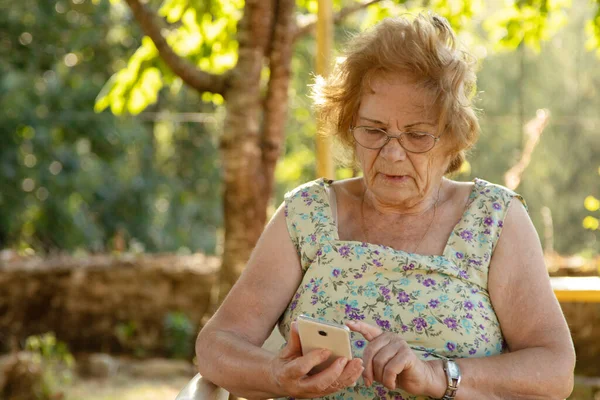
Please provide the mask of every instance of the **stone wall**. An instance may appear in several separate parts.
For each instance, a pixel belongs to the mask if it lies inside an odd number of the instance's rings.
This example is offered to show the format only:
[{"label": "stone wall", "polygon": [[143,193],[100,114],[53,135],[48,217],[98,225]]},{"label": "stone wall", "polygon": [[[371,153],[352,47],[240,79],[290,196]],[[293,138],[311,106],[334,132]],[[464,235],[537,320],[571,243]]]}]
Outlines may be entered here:
[{"label": "stone wall", "polygon": [[24,339],[30,335],[53,331],[59,340],[65,341],[72,351],[132,352],[141,355],[164,355],[166,351],[165,318],[169,313],[183,312],[191,322],[196,333],[208,310],[212,289],[216,287],[219,259],[199,255],[181,256],[165,255],[147,256],[94,256],[78,259],[64,257],[47,260],[30,259],[0,264],[0,353],[22,346]]}]

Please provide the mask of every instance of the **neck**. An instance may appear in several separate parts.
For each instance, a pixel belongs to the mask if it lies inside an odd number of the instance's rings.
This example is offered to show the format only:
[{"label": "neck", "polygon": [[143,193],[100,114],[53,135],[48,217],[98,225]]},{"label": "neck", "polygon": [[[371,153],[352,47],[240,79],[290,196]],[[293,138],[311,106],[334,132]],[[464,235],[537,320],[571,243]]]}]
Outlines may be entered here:
[{"label": "neck", "polygon": [[423,215],[432,210],[434,206],[439,205],[441,189],[444,183],[443,177],[437,186],[437,188],[432,189],[430,194],[425,196],[421,199],[413,202],[407,201],[405,203],[397,204],[387,204],[380,201],[370,192],[367,189],[366,185],[365,185],[362,198],[361,200],[363,204],[361,207],[369,208],[376,212],[380,216],[396,216],[400,217],[405,216],[418,216]]}]

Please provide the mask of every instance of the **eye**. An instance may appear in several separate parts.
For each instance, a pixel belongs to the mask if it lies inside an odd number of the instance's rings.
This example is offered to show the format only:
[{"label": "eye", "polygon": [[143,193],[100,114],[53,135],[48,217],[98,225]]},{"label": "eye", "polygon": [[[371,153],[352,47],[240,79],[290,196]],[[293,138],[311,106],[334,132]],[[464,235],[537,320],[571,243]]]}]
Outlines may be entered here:
[{"label": "eye", "polygon": [[406,132],[406,134],[410,139],[419,140],[426,139],[430,138],[429,134],[421,132]]},{"label": "eye", "polygon": [[385,132],[378,128],[368,127],[364,127],[366,128],[363,128],[366,133],[376,135],[384,133]]}]

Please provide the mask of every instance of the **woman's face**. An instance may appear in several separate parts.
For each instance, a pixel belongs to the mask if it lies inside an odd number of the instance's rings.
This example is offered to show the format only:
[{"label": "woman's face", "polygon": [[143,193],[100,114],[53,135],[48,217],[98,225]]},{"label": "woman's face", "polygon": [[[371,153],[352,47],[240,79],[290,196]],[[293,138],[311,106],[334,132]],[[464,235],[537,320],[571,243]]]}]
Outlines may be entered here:
[{"label": "woman's face", "polygon": [[[361,165],[367,189],[382,206],[409,208],[418,205],[424,201],[429,204],[437,195],[437,186],[443,176],[450,161],[447,141],[441,138],[429,152],[417,154],[408,152],[402,147],[397,139],[391,139],[383,148],[375,150],[364,148],[357,143],[355,148],[357,157]],[[402,132],[425,132],[439,137],[437,115],[433,95],[406,78],[400,77],[392,77],[383,75],[372,79],[370,87],[362,97],[358,113],[354,122],[354,126],[370,126],[384,129],[391,135],[397,136]]]}]

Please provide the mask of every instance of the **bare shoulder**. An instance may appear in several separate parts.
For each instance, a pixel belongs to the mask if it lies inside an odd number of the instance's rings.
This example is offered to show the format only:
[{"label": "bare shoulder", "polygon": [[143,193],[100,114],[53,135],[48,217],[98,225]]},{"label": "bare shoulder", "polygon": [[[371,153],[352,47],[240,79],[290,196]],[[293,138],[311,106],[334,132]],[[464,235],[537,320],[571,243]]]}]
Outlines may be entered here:
[{"label": "bare shoulder", "polygon": [[332,183],[332,187],[335,191],[337,197],[343,199],[345,198],[356,199],[361,197],[364,190],[363,177],[355,177],[341,180],[337,180]]},{"label": "bare shoulder", "polygon": [[445,189],[447,193],[443,196],[446,201],[450,200],[454,204],[458,206],[465,206],[467,203],[475,184],[471,181],[464,182],[462,181],[457,181],[449,179],[445,179],[446,185],[445,183],[446,188]]}]

